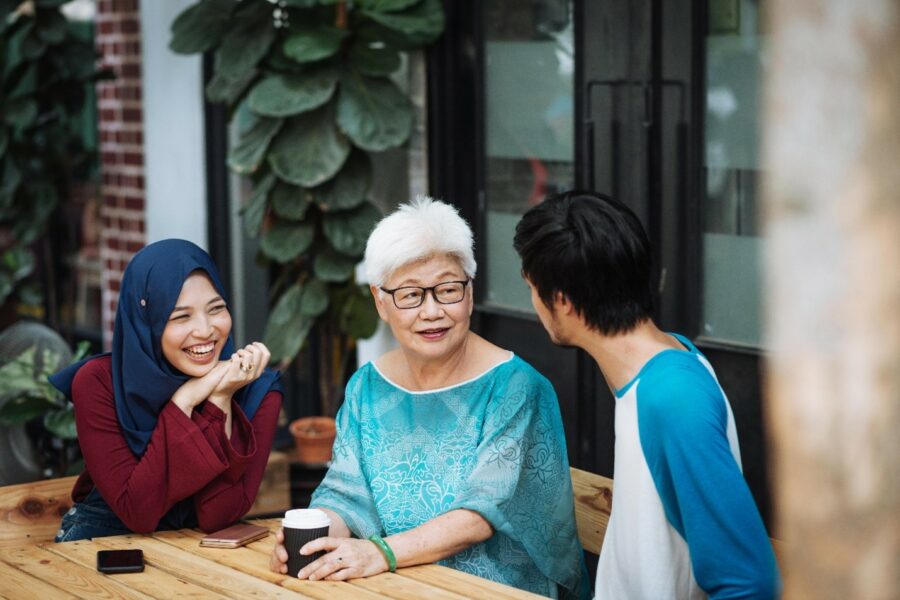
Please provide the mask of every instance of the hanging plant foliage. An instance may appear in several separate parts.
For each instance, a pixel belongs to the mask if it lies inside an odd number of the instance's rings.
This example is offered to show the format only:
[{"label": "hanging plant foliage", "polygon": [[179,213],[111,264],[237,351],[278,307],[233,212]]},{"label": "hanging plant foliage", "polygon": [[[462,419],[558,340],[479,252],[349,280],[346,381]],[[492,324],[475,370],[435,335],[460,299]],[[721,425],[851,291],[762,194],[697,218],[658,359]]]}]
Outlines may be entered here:
[{"label": "hanging plant foliage", "polygon": [[96,55],[91,43],[80,36],[75,25],[68,22],[60,11],[63,0],[35,0],[31,2],[0,0],[0,305],[11,298],[30,304],[41,304],[42,288],[30,279],[36,262],[30,245],[45,233],[47,221],[59,204],[67,198],[70,182],[89,170],[96,153],[88,148],[78,126],[88,88],[100,79],[108,77],[108,73],[96,71]]}]

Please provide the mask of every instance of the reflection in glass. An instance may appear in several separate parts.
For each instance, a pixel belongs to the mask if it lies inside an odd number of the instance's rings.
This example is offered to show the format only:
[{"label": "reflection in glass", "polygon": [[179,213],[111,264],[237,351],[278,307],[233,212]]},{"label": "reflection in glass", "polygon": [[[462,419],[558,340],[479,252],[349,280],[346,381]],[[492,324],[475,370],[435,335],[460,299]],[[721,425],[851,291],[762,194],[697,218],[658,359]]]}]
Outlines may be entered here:
[{"label": "reflection in glass", "polygon": [[764,75],[766,39],[760,32],[759,3],[755,0],[710,0],[710,21],[706,44],[706,90],[704,163],[705,185],[703,252],[703,336],[714,339],[751,346],[761,345],[761,253],[764,245],[758,231],[759,168],[759,133],[761,129],[761,82]]},{"label": "reflection in glass", "polygon": [[486,272],[487,292],[486,301],[491,304],[531,311],[528,290],[521,280],[518,258],[512,246],[515,225],[526,210],[541,201],[547,194],[571,188],[574,182],[574,54],[571,1],[566,0],[487,0],[483,5],[485,39],[484,58],[484,78],[486,179],[485,183],[487,264],[481,266]]}]

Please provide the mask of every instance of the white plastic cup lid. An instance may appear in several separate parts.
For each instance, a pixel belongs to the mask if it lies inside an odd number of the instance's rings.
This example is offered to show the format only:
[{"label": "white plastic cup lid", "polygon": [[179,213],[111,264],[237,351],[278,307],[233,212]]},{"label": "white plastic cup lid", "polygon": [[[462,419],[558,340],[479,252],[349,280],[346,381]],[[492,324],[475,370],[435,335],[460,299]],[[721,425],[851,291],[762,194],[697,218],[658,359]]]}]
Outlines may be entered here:
[{"label": "white plastic cup lid", "polygon": [[319,509],[293,509],[287,511],[282,521],[282,526],[294,529],[315,529],[330,526],[331,520],[325,512]]}]

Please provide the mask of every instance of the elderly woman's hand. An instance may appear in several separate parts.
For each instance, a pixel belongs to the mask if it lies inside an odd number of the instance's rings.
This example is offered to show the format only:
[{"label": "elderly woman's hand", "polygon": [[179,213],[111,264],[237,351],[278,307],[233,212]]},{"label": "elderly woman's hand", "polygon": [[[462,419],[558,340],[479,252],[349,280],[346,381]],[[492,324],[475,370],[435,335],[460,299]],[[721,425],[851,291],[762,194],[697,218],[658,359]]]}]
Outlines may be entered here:
[{"label": "elderly woman's hand", "polygon": [[319,580],[323,579],[337,581],[371,576],[388,570],[389,565],[385,557],[372,541],[349,538],[322,537],[305,544],[300,550],[301,554],[310,555],[323,550],[327,553],[302,569],[297,575],[299,579]]}]

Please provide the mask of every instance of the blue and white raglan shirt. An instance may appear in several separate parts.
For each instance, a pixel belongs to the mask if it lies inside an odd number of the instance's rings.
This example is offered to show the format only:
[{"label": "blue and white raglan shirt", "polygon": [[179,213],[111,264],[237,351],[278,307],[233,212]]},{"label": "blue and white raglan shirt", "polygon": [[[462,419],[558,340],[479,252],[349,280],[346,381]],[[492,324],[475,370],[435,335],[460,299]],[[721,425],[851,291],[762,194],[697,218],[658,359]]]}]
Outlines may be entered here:
[{"label": "blue and white raglan shirt", "polygon": [[615,431],[615,460],[613,508],[598,562],[595,596],[598,600],[732,599],[737,598],[770,599],[781,593],[778,572],[768,536],[742,473],[736,429],[731,409],[708,361],[685,337],[675,336],[688,350],[665,350],[648,361],[633,380],[616,392]]}]

